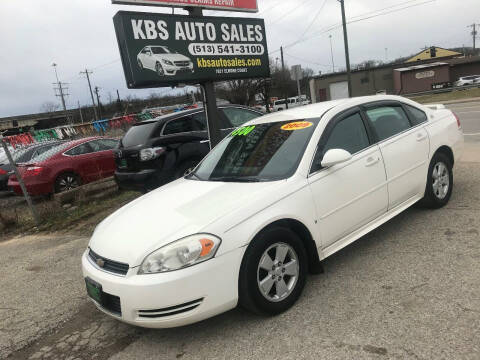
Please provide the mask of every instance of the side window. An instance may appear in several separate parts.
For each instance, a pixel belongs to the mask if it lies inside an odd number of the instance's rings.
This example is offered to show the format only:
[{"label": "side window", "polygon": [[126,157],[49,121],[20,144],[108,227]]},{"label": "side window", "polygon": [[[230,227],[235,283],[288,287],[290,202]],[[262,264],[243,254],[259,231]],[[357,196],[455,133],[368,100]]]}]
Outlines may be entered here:
[{"label": "side window", "polygon": [[405,105],[410,115],[413,125],[415,126],[427,121],[427,115],[421,110],[409,105]]},{"label": "side window", "polygon": [[194,114],[191,116],[192,120],[194,123],[194,127],[198,130],[204,131],[207,130],[207,122],[205,112],[199,112],[201,113]]},{"label": "side window", "polygon": [[93,151],[89,144],[90,143],[83,143],[65,152],[65,154],[72,156],[82,155],[85,154],[90,153]]},{"label": "side window", "polygon": [[248,121],[249,121],[258,117],[261,116],[261,115],[251,111],[245,109],[237,108],[223,108],[221,110],[227,118],[231,125],[231,127],[237,127],[241,126]]},{"label": "side window", "polygon": [[[118,143],[118,141],[111,139],[100,139],[92,142],[92,143],[92,147],[96,149],[95,151],[101,151],[111,150],[117,147]],[[94,142],[95,144],[94,146],[93,144]]]},{"label": "side window", "polygon": [[190,116],[184,116],[184,117],[177,119],[171,121],[166,124],[163,131],[163,135],[168,135],[187,132],[196,131],[194,122]]},{"label": "side window", "polygon": [[366,148],[370,145],[367,133],[361,117],[359,113],[355,113],[346,117],[336,124],[329,136],[323,150],[324,155],[329,149],[342,149],[347,151],[352,154],[354,154]]},{"label": "side window", "polygon": [[380,141],[391,137],[410,128],[410,123],[407,116],[401,106],[381,106],[366,110],[367,115],[373,126]]}]

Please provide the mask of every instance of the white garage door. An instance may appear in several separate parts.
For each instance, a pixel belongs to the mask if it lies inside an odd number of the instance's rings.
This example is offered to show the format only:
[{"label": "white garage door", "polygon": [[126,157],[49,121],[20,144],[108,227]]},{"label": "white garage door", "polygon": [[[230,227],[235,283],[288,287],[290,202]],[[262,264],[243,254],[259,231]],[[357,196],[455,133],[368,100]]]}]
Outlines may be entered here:
[{"label": "white garage door", "polygon": [[344,82],[331,83],[329,86],[330,92],[330,99],[333,100],[339,99],[348,98],[348,82]]}]

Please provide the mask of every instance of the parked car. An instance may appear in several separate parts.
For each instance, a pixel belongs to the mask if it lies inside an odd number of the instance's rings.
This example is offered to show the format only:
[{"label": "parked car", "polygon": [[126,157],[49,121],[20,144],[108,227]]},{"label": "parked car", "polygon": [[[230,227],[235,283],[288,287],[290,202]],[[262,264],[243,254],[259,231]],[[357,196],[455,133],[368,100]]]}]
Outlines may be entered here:
[{"label": "parked car", "polygon": [[184,72],[193,73],[194,71],[191,59],[165,46],[145,46],[137,56],[138,65],[142,70],[146,69],[154,71],[160,76],[173,76],[177,74],[177,72]]},{"label": "parked car", "polygon": [[473,75],[469,76],[461,77],[453,84],[458,87],[459,86],[472,85],[480,82],[480,75]]},{"label": "parked car", "polygon": [[402,97],[376,95],[324,102],[269,115],[250,121],[234,131],[209,153],[192,173],[138,199],[112,214],[97,227],[82,258],[82,266],[88,293],[100,310],[119,320],[139,326],[157,328],[179,326],[202,320],[233,308],[238,304],[257,313],[277,314],[291,307],[301,295],[308,271],[319,272],[323,260],[384,223],[417,202],[432,208],[442,207],[449,201],[453,186],[453,168],[463,149],[463,135],[459,121],[450,110],[440,105],[427,107]]},{"label": "parked car", "polygon": [[[119,147],[115,152],[116,169],[115,178],[120,188],[146,191],[154,189],[191,171],[210,150],[208,138],[206,119],[204,109],[195,109],[175,113],[139,123],[133,126],[120,141]],[[222,129],[222,135],[226,136],[233,128],[240,126],[246,122],[262,115],[260,111],[237,105],[219,106],[220,121]]]},{"label": "parked car", "polygon": [[[98,137],[91,137],[59,144],[45,152],[35,157],[25,164],[19,164],[18,169],[28,191],[30,195],[42,195],[61,192],[73,189],[80,185],[114,175],[115,165],[112,149],[118,145],[118,140]],[[15,175],[9,177],[8,186],[17,194],[21,195],[22,193],[18,180]]]},{"label": "parked car", "polygon": [[[35,144],[22,149],[18,149],[12,152],[12,158],[16,164],[29,162],[33,158],[62,143],[61,142],[55,141],[46,143]],[[0,190],[6,190],[9,177],[13,174],[13,166],[7,161],[4,163],[0,163]]]},{"label": "parked car", "polygon": [[297,97],[299,96],[295,97],[291,97],[287,99],[282,99],[274,101],[273,107],[273,111],[281,111],[286,110],[286,104],[288,101],[288,109],[293,108],[310,104],[310,102],[305,96]]}]

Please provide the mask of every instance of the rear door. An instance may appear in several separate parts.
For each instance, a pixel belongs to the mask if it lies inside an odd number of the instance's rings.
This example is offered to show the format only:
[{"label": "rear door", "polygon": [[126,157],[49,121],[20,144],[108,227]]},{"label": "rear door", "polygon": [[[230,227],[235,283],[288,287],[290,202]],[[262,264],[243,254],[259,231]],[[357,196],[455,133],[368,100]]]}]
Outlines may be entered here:
[{"label": "rear door", "polygon": [[113,149],[117,147],[119,141],[111,139],[100,139],[98,140],[94,140],[89,143],[93,150],[92,156],[94,156],[97,166],[99,170],[99,178],[103,178],[108,177],[113,175],[115,171],[115,162],[114,158]]},{"label": "rear door", "polygon": [[398,102],[378,102],[366,105],[364,108],[366,116],[374,132],[384,159],[388,185],[389,201],[389,210],[418,195],[423,194],[425,189],[430,144],[427,132],[424,128],[425,122],[415,121],[413,117],[407,107]]},{"label": "rear door", "polygon": [[64,152],[64,156],[70,157],[69,165],[72,167],[75,172],[79,174],[83,182],[85,183],[97,180],[100,178],[100,171],[94,155],[93,150],[89,143],[87,142],[76,146]]}]

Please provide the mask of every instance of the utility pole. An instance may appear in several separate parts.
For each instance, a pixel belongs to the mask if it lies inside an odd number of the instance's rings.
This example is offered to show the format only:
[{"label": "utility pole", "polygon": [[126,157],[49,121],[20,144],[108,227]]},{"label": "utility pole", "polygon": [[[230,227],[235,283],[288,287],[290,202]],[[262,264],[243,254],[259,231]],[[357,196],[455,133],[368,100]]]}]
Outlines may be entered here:
[{"label": "utility pole", "polygon": [[[216,96],[213,81],[206,81],[200,84],[203,90],[203,97],[204,107],[207,119],[207,126],[208,134],[210,142],[210,149],[213,149],[222,139],[220,128],[220,120],[216,102]],[[190,16],[203,17],[203,13],[202,8],[198,7],[188,7],[185,8],[188,12]]]},{"label": "utility pole", "polygon": [[79,100],[78,102],[77,100],[79,113],[80,115],[81,122],[83,125],[84,121],[83,114],[80,104]]},{"label": "utility pole", "polygon": [[332,35],[330,33],[329,37],[330,41],[331,52],[332,68],[332,72],[335,72],[334,60],[333,51],[332,39]]},{"label": "utility pole", "polygon": [[117,94],[117,109],[120,114],[123,111],[122,104],[119,93],[118,89],[116,90]]},{"label": "utility pole", "polygon": [[69,95],[70,94],[65,94],[64,90],[65,91],[68,90],[67,84],[66,83],[62,83],[59,79],[57,71],[57,64],[53,62],[52,66],[54,69],[56,77],[57,82],[52,84],[58,87],[54,87],[55,95],[56,96],[61,98],[61,101],[64,112],[67,122],[70,122],[66,106],[65,97]]},{"label": "utility pole", "polygon": [[96,96],[97,100],[98,112],[99,117],[101,118],[102,116],[101,107],[99,91],[100,88],[97,86],[96,86],[94,91],[95,91]]},{"label": "utility pole", "polygon": [[388,60],[388,48],[385,48],[385,62],[389,61]]},{"label": "utility pole", "polygon": [[37,226],[41,223],[37,213],[30,196],[26,188],[22,178],[6,144],[3,140],[3,136],[4,135],[0,134],[0,143],[4,150],[8,160],[12,167],[15,175],[19,183],[25,198],[28,206],[31,210],[32,216]]},{"label": "utility pole", "polygon": [[480,24],[473,23],[473,24],[466,27],[472,28],[472,30],[471,34],[473,38],[473,53],[475,56],[476,52],[476,37],[478,33],[476,29],[477,26],[480,26]]},{"label": "utility pole", "polygon": [[[286,82],[285,70],[284,57],[283,50],[283,46],[280,47],[281,55],[282,73],[282,77],[284,82]],[[284,98],[286,109],[288,109],[288,96],[287,96],[284,91]]]},{"label": "utility pole", "polygon": [[95,102],[94,98],[91,84],[89,76],[89,75],[93,73],[87,69],[86,68],[84,72],[80,72],[80,74],[85,74],[87,79],[90,91],[93,108],[94,110],[95,120],[99,120],[99,119]]},{"label": "utility pole", "polygon": [[349,97],[352,97],[351,78],[350,60],[349,55],[348,37],[347,32],[346,20],[345,11],[344,0],[337,0],[339,1],[341,5],[342,19],[343,26],[344,40],[345,51],[346,65],[347,72],[348,90]]}]

